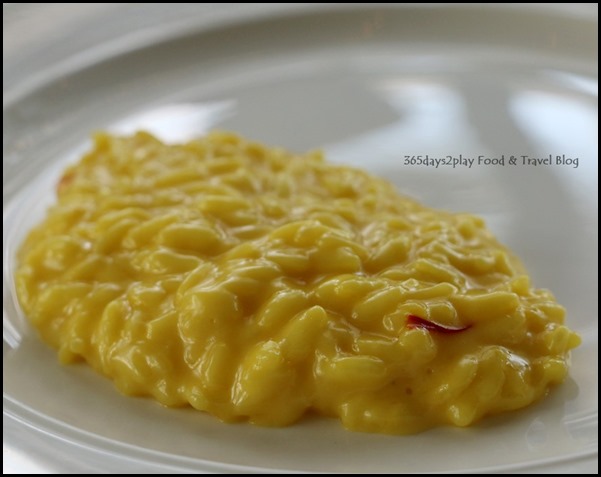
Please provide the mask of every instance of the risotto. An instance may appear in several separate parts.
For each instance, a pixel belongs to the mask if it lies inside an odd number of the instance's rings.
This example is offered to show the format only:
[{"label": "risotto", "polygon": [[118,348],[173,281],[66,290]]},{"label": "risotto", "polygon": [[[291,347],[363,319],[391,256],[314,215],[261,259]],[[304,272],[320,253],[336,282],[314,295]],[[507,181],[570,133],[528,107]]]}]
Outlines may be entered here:
[{"label": "risotto", "polygon": [[528,406],[566,378],[570,350],[580,343],[579,337],[563,325],[565,312],[549,291],[533,288],[520,262],[492,236],[479,217],[429,209],[399,194],[391,184],[357,169],[325,163],[320,152],[299,155],[251,142],[229,133],[214,133],[183,145],[166,145],[145,132],[127,138],[97,134],[93,149],[65,172],[57,187],[58,200],[42,223],[29,234],[20,250],[15,284],[22,308],[45,342],[56,348],[62,363],[84,360],[128,395],[151,396],[166,406],[190,405],[226,421],[247,420],[258,425],[281,426],[293,423],[309,412],[338,417],[348,430],[407,434],[438,425],[468,426],[484,416]]}]

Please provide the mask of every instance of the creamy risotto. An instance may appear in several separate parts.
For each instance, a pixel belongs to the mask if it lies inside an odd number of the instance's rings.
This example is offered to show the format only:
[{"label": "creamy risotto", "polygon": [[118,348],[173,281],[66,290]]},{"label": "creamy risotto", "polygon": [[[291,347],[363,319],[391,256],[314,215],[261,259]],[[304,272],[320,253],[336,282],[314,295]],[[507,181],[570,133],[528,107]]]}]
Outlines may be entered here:
[{"label": "creamy risotto", "polygon": [[84,360],[128,395],[150,395],[166,406],[190,405],[226,421],[246,420],[260,425],[281,426],[293,423],[309,411],[339,418],[347,429],[391,433],[412,433],[437,425],[468,426],[485,415],[524,407],[540,398],[566,377],[570,349],[579,345],[579,337],[563,325],[565,312],[549,291],[533,288],[520,262],[490,234],[480,217],[429,209],[399,194],[391,184],[354,168],[327,164],[319,152],[299,155],[251,142],[229,133],[215,133],[183,145],[166,145],[144,132],[127,138],[97,134],[93,149],[65,172],[57,187],[58,201],[41,224],[30,233],[20,251],[16,283],[21,306],[44,340],[57,349],[62,363]]}]

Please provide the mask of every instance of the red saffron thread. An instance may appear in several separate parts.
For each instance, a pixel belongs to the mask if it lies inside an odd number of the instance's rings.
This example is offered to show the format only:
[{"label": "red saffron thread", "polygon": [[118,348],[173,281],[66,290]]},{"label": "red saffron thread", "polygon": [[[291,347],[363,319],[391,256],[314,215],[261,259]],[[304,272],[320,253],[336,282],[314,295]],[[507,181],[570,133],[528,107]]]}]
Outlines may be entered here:
[{"label": "red saffron thread", "polygon": [[449,334],[461,332],[468,329],[472,326],[470,325],[459,327],[455,327],[438,324],[420,317],[413,315],[409,314],[407,317],[407,328],[420,328],[432,331]]}]

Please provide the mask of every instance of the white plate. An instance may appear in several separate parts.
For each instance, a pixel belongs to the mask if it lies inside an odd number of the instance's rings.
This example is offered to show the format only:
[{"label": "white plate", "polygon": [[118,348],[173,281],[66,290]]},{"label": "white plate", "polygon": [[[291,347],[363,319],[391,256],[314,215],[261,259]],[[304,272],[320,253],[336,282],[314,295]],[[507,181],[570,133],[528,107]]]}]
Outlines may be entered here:
[{"label": "white plate", "polygon": [[[78,6],[5,7],[4,191],[4,470],[117,471],[300,471],[353,472],[596,471],[598,438],[597,359],[597,146],[596,7],[590,6],[543,8],[510,4],[482,5],[321,6],[316,4],[275,5],[140,5],[94,4],[92,15]],[[199,411],[165,409],[149,400],[122,397],[109,382],[83,366],[59,367],[54,354],[40,342],[19,313],[11,289],[15,250],[21,237],[49,203],[57,171],[85,146],[90,131],[101,128],[125,131],[145,126],[172,141],[216,127],[234,130],[259,140],[301,150],[323,146],[331,160],[360,166],[389,178],[402,190],[430,205],[482,214],[500,239],[523,257],[537,286],[551,288],[568,310],[568,324],[582,334],[584,344],[574,352],[570,379],[542,402],[526,410],[491,418],[469,429],[437,429],[414,436],[398,437],[345,432],[334,420],[312,419],[282,430],[223,424]],[[403,165],[405,156],[427,155],[432,157],[457,156],[567,156],[580,160],[578,166],[514,166],[432,167]]]}]

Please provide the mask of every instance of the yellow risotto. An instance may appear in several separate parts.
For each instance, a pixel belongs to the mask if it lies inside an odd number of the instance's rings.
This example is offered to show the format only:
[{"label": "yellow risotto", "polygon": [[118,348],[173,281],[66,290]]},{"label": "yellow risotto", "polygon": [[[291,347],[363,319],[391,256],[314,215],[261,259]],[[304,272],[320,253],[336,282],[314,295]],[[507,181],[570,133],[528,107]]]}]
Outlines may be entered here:
[{"label": "yellow risotto", "polygon": [[519,261],[494,239],[479,217],[429,209],[399,194],[391,184],[354,168],[327,164],[319,152],[299,155],[251,142],[229,133],[215,133],[183,145],[166,145],[144,132],[127,138],[97,134],[93,149],[65,172],[57,188],[58,200],[42,223],[29,234],[20,251],[15,284],[23,309],[44,340],[57,349],[62,363],[84,360],[128,395],[150,395],[166,406],[190,405],[226,421],[246,420],[264,426],[290,425],[308,412],[338,417],[347,429],[389,433],[412,433],[437,425],[467,426],[484,416],[527,406],[566,378],[570,350],[580,343],[579,337],[563,325],[565,312],[549,291],[533,288]]}]

